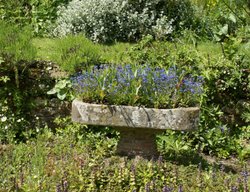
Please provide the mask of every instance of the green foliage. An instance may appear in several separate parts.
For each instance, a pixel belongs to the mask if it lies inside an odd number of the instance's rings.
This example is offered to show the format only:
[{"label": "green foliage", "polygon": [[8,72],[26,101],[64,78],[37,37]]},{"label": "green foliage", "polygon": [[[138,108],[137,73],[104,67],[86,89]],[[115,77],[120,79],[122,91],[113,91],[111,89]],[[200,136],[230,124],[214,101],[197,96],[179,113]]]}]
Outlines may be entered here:
[{"label": "green foliage", "polygon": [[45,108],[47,105],[44,98],[51,87],[54,83],[49,73],[48,64],[45,62],[38,62],[34,61],[36,54],[36,49],[32,43],[32,32],[30,28],[23,28],[16,26],[11,26],[8,24],[1,22],[0,33],[0,56],[1,60],[0,67],[0,120],[0,143],[9,143],[23,141],[35,136],[35,135],[42,130],[40,129],[46,122],[41,122],[37,116],[43,109],[38,109],[37,106],[40,105]]},{"label": "green foliage", "polygon": [[40,35],[49,30],[46,28],[56,19],[57,15],[57,10],[58,6],[66,4],[70,1],[68,0],[10,0],[12,1],[6,0],[2,0],[4,1],[0,1],[0,18],[5,21],[9,22],[11,24],[22,26],[31,25],[34,33]]},{"label": "green foliage", "polygon": [[[249,58],[243,57],[236,52],[232,54],[228,54],[213,58],[208,57],[207,63],[203,68],[202,72],[205,79],[205,84],[204,88],[205,92],[202,105],[201,124],[200,129],[196,137],[200,144],[199,146],[202,150],[217,154],[224,157],[228,157],[230,154],[239,153],[243,146],[236,141],[238,135],[242,134],[241,126],[246,126],[247,122],[243,117],[244,111],[247,112],[246,105],[241,104],[249,100],[250,93],[249,92],[249,73],[246,69],[249,64]],[[228,51],[233,51],[228,46]]]},{"label": "green foliage", "polygon": [[26,130],[29,123],[25,119],[27,112],[31,106],[28,102],[30,93],[24,88],[29,84],[26,77],[28,73],[28,63],[35,58],[36,52],[35,48],[32,46],[31,42],[32,34],[29,28],[20,28],[16,26],[11,26],[8,24],[1,22],[0,25],[0,56],[1,60],[0,67],[0,116],[2,120],[0,123],[0,143],[5,141],[7,137],[9,139],[15,139],[25,128]]},{"label": "green foliage", "polygon": [[134,191],[162,191],[167,189],[189,191],[230,191],[232,187],[240,190],[248,189],[249,184],[247,167],[242,164],[236,164],[238,168],[235,170],[227,166],[221,165],[217,162],[210,164],[204,159],[196,157],[201,161],[195,162],[185,156],[185,166],[178,161],[173,162],[161,157],[155,161],[150,161],[139,158],[133,159],[115,156],[115,148],[117,140],[101,133],[94,133],[85,126],[78,124],[71,123],[66,119],[57,119],[58,126],[57,132],[53,133],[47,129],[35,139],[29,140],[26,144],[4,145],[0,147],[0,190],[8,190],[31,191],[35,190],[46,191],[54,191],[58,190],[67,191]]},{"label": "green foliage", "polygon": [[63,79],[59,80],[51,90],[46,93],[50,95],[56,94],[59,99],[62,100],[66,99],[67,100],[73,100],[74,98],[73,94],[72,85],[71,81],[67,79]]},{"label": "green foliage", "polygon": [[[129,51],[129,55],[134,63],[145,64],[156,66],[167,66],[176,65],[179,70],[184,70],[194,76],[200,76],[204,77],[204,93],[200,104],[201,108],[200,125],[199,130],[188,136],[186,140],[178,145],[183,147],[187,143],[196,148],[206,153],[215,154],[222,157],[227,157],[231,154],[239,154],[244,145],[240,142],[237,142],[237,138],[242,132],[241,127],[247,125],[247,119],[249,111],[248,104],[250,92],[249,91],[249,57],[240,51],[242,45],[241,38],[234,38],[229,35],[229,39],[222,44],[221,49],[216,44],[216,50],[205,50],[199,51],[201,45],[211,49],[215,48],[211,44],[205,45],[201,42],[197,41],[198,45],[185,37],[181,39],[175,39],[172,43],[166,42],[155,42],[151,36],[147,36],[140,42],[132,47]],[[173,137],[178,138],[178,134]],[[191,45],[186,43],[187,42],[191,43]]]},{"label": "green foliage", "polygon": [[60,39],[59,38],[55,44],[55,48],[57,53],[52,60],[58,64],[65,70],[71,73],[78,72],[89,67],[90,66],[99,64],[103,62],[103,60],[100,53],[101,51],[100,46],[94,44],[94,43],[87,39],[82,35],[70,35],[68,36]]},{"label": "green foliage", "polygon": [[102,1],[96,0],[86,0],[88,1],[73,0],[66,6],[60,8],[58,17],[55,24],[55,30],[53,31],[53,35],[58,36],[63,36],[67,34],[73,33],[73,34],[81,32],[94,41],[108,43],[118,41],[135,41],[139,39],[144,35],[151,34],[157,38],[167,38],[174,30],[178,30],[183,28],[190,27],[193,20],[193,9],[188,1],[173,0],[167,1],[162,0],[156,1],[151,1],[147,0],[141,1],[134,0],[130,1],[126,0],[106,0]]},{"label": "green foliage", "polygon": [[200,74],[200,70],[198,69],[202,67],[202,58],[198,51],[194,49],[192,45],[182,43],[177,40],[173,42],[161,41],[154,41],[152,36],[149,35],[144,37],[141,41],[133,46],[128,50],[128,54],[130,57],[132,62],[144,65],[145,64],[158,67],[165,67],[176,66],[180,71],[184,70],[188,73],[192,73],[194,75]]},{"label": "green foliage", "polygon": [[179,155],[185,154],[186,151],[193,151],[192,148],[191,140],[189,138],[188,140],[187,134],[183,133],[176,133],[176,131],[169,130],[164,133],[165,134],[159,135],[158,136],[158,146],[162,154],[168,156],[168,158],[172,158],[173,159],[177,157]]},{"label": "green foliage", "polygon": [[195,3],[198,4],[198,10],[196,13],[200,19],[197,24],[196,33],[200,36],[218,41],[222,41],[226,40],[230,36],[236,36],[241,29],[245,27],[249,27],[250,12],[249,9],[249,3],[245,0],[234,1],[226,0],[219,1],[215,0],[208,0],[204,1],[200,1]]},{"label": "green foliage", "polygon": [[0,53],[2,58],[5,62],[6,63],[14,64],[23,60],[29,61],[33,60],[36,54],[36,51],[34,47],[31,43],[32,35],[31,31],[29,27],[21,28],[20,27],[11,25],[2,21],[0,23],[0,35],[1,33],[0,40],[1,47],[0,49]]}]

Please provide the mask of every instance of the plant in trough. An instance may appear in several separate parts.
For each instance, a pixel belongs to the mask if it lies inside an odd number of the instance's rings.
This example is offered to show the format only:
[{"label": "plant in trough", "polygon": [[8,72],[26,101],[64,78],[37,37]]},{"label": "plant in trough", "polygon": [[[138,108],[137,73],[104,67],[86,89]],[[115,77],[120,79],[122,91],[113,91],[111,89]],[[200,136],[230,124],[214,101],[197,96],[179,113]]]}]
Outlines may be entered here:
[{"label": "plant in trough", "polygon": [[175,66],[168,69],[155,67],[151,67],[146,65],[142,66],[133,65],[117,66],[108,66],[103,65],[101,66],[95,66],[79,74],[72,78],[73,86],[74,89],[79,98],[86,102],[95,103],[115,104],[122,105],[140,106],[160,108],[172,108],[179,107],[196,106],[201,98],[202,92],[202,77],[196,77],[179,70]]}]

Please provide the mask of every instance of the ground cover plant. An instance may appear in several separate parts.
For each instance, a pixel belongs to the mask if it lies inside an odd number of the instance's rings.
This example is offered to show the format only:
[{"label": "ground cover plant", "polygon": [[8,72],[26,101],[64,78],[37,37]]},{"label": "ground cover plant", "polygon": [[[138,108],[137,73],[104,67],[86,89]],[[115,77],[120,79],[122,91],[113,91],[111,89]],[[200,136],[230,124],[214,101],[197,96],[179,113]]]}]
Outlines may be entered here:
[{"label": "ground cover plant", "polygon": [[[0,177],[0,191],[155,191],[249,191],[250,126],[250,70],[249,1],[244,0],[234,1],[227,0],[179,1],[117,1],[93,1],[99,12],[92,11],[89,1],[39,1],[24,0],[20,1],[0,1],[0,18],[5,21],[0,23]],[[54,103],[64,101],[70,103],[74,95],[72,87],[86,100],[97,102],[107,102],[136,105],[141,103],[145,106],[165,108],[193,105],[198,101],[201,110],[199,127],[197,131],[190,133],[168,131],[157,137],[158,146],[161,156],[157,161],[151,161],[139,159],[128,159],[114,155],[119,134],[110,128],[83,126],[70,123],[65,119],[57,119],[58,124],[56,128],[45,123],[31,112],[34,108],[38,114],[39,106],[48,107],[48,102]],[[42,72],[33,66],[37,63],[45,67],[45,63],[56,64],[67,73],[55,80],[49,77],[52,65],[46,66]],[[203,92],[200,96],[200,75],[202,79]],[[80,14],[76,5],[87,11]],[[75,34],[64,36],[66,29],[70,29],[69,33]],[[53,34],[61,37],[48,38]],[[126,90],[133,94],[124,95]],[[148,92],[148,87],[156,89]],[[78,16],[87,19],[80,21]],[[125,10],[120,15],[119,9]],[[192,98],[194,92],[199,94]],[[33,37],[34,33],[41,37]],[[101,44],[96,42],[104,42],[109,44]],[[70,18],[66,13],[72,13]]]},{"label": "ground cover plant", "polygon": [[[57,127],[57,135],[47,129],[35,139],[31,139],[27,143],[15,144],[1,147],[0,156],[0,191],[90,191],[159,191],[159,192],[172,191],[248,191],[250,182],[249,177],[249,170],[246,164],[238,162],[232,167],[223,163],[209,163],[201,156],[194,151],[189,151],[190,155],[180,153],[178,158],[171,157],[166,160],[164,156],[155,161],[140,159],[128,159],[125,157],[119,157],[115,155],[115,148],[117,140],[117,136],[110,137],[105,133],[96,132],[84,126],[67,122],[69,120],[60,120],[60,126]],[[185,161],[177,158],[181,159],[185,158]]]}]

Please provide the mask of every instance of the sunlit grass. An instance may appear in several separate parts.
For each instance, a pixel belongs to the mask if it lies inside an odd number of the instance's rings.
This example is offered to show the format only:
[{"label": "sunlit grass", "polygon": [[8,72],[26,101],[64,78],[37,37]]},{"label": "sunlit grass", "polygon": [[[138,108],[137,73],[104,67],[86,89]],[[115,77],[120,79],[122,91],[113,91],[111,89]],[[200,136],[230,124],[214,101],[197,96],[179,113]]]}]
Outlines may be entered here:
[{"label": "sunlit grass", "polygon": [[54,57],[60,54],[56,51],[56,43],[57,39],[47,38],[34,38],[32,43],[37,49],[37,59],[42,60],[44,60],[51,61],[53,57]]},{"label": "sunlit grass", "polygon": [[131,61],[127,52],[133,45],[134,44],[126,43],[116,43],[112,45],[101,45],[102,50],[101,54],[104,59],[110,63],[114,63],[118,64],[125,63],[130,63]]},{"label": "sunlit grass", "polygon": [[[100,51],[99,53],[104,61],[108,63],[118,63],[116,64],[125,63],[129,63],[130,61],[129,57],[126,52],[133,46],[133,44],[125,43],[114,43],[116,44],[108,45],[104,45],[98,44],[97,47],[98,47]],[[55,62],[55,58],[57,58],[61,56],[60,47],[60,39],[58,38],[34,38],[33,41],[34,46],[37,48],[37,59],[53,61]]]},{"label": "sunlit grass", "polygon": [[[211,41],[198,41],[194,43],[188,41],[188,43],[185,38],[183,39],[176,40],[173,42],[152,42],[152,46],[147,49],[152,51],[148,51],[148,55],[154,54],[157,59],[157,55],[162,56],[162,55],[177,52],[182,49],[187,49],[190,51],[196,51],[198,55],[204,58],[205,60],[212,59],[222,58],[224,56],[223,53],[222,44]],[[135,53],[139,52],[132,48],[138,44],[117,42],[111,45],[95,44],[95,52],[101,57],[102,63],[123,64],[128,64],[136,62],[134,58],[131,57],[131,52]],[[33,41],[34,46],[37,48],[37,59],[51,61],[60,65],[62,64],[58,63],[58,58],[62,58],[62,50],[61,52],[62,45],[62,41],[66,39],[64,38],[34,38]],[[246,57],[250,58],[250,46],[249,42],[247,43],[242,43],[240,46],[239,53],[246,55]],[[67,41],[65,41],[63,46],[67,48]],[[66,65],[66,70],[73,67]],[[169,61],[162,61],[167,63]],[[69,47],[72,45],[69,43]],[[141,54],[142,52],[138,53]]]},{"label": "sunlit grass", "polygon": [[207,41],[205,42],[201,42],[197,44],[197,49],[199,52],[200,53],[204,55],[204,56],[209,55],[215,57],[221,56],[222,55],[222,51],[221,47],[219,43],[209,42],[211,41]]},{"label": "sunlit grass", "polygon": [[[100,44],[98,45],[100,49],[100,53],[103,59],[109,63],[128,63],[132,62],[127,52],[130,48],[136,44],[118,42],[114,44],[110,45],[102,45]],[[33,41],[34,47],[35,45],[38,51],[37,53],[37,57],[38,59],[47,60],[53,60],[53,58],[58,57],[60,54],[58,47],[60,48],[58,43],[59,38],[34,38]],[[207,41],[208,42],[199,42],[197,45],[197,49],[201,54],[205,55],[209,54],[210,55],[214,55],[214,56],[222,54],[222,52],[220,44]],[[166,45],[171,49],[173,49],[170,51],[175,51],[175,45],[172,43],[166,43],[166,42],[162,45]],[[247,51],[246,46],[247,48],[247,44],[245,45],[244,46],[244,50]],[[192,45],[189,46],[194,49],[196,48]],[[182,44],[178,44],[179,47]],[[159,43],[158,46],[159,48]]]}]

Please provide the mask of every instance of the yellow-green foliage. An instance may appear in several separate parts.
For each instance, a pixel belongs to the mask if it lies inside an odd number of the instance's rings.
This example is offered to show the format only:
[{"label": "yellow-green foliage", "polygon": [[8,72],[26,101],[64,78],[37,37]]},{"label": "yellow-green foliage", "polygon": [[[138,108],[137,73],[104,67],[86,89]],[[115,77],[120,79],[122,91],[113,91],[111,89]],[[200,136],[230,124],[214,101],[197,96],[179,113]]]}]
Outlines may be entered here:
[{"label": "yellow-green foliage", "polygon": [[34,47],[31,43],[32,35],[32,33],[29,27],[21,28],[11,24],[0,21],[0,55],[3,59],[4,61],[12,63],[15,63],[21,60],[26,60],[28,61],[33,60],[36,54],[36,51]]},{"label": "yellow-green foliage", "polygon": [[64,69],[70,72],[80,71],[85,68],[92,65],[96,65],[102,63],[103,61],[101,57],[100,52],[101,51],[100,47],[89,40],[82,35],[70,35],[64,38],[58,39],[56,41],[55,47],[57,55],[53,55],[53,61],[54,61],[58,64]]}]

